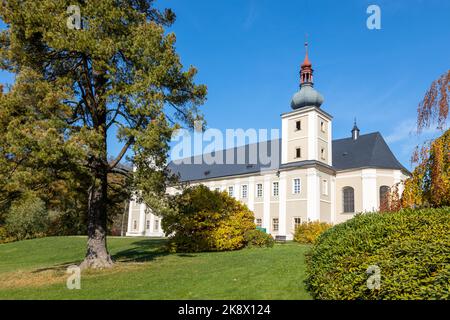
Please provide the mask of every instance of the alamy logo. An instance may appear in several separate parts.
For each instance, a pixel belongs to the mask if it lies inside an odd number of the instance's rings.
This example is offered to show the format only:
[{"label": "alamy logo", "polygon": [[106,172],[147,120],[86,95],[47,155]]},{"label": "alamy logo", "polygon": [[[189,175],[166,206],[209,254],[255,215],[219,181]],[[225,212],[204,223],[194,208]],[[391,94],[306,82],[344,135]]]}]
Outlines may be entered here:
[{"label": "alamy logo", "polygon": [[366,273],[370,275],[368,279],[367,280],[367,288],[371,290],[379,290],[381,285],[381,268],[376,265],[370,265],[366,271]]},{"label": "alamy logo", "polygon": [[81,268],[75,265],[72,265],[67,268],[66,273],[70,274],[66,282],[66,285],[69,290],[77,289],[77,290],[81,289]]},{"label": "alamy logo", "polygon": [[81,28],[81,11],[79,6],[75,5],[70,5],[67,9],[67,13],[71,15],[67,18],[67,27],[72,30],[80,30]]},{"label": "alamy logo", "polygon": [[377,5],[370,5],[367,9],[367,14],[371,14],[370,15],[367,19],[366,25],[369,30],[380,30],[381,28],[381,10],[379,6]]},{"label": "alamy logo", "polygon": [[[242,129],[226,129],[225,134],[219,129],[210,128],[202,132],[202,122],[196,122],[194,128],[193,132],[186,129],[178,129],[172,136],[171,160],[172,158],[175,165],[186,164],[241,164],[254,165],[259,164],[263,166],[267,169],[272,168],[277,168],[279,161],[279,142],[280,134],[279,129],[270,129],[270,135],[268,129],[258,129],[251,128],[246,130]],[[191,154],[197,155],[192,159]]]}]

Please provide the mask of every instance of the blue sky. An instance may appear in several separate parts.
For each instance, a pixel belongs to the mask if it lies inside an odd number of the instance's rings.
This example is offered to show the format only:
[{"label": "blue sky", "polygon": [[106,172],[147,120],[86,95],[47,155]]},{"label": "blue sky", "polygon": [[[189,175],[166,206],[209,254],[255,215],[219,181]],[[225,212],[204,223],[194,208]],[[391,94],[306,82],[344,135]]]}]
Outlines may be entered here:
[{"label": "blue sky", "polygon": [[[177,15],[177,22],[169,29],[177,35],[177,49],[185,66],[194,65],[199,71],[196,82],[208,85],[208,100],[202,108],[209,127],[221,129],[232,128],[281,128],[280,114],[289,111],[291,97],[298,89],[300,64],[303,60],[305,36],[307,32],[310,45],[310,59],[315,70],[315,87],[326,98],[322,108],[333,116],[333,139],[349,137],[355,116],[362,134],[380,131],[399,160],[408,168],[411,151],[420,139],[409,134],[414,127],[417,106],[431,82],[449,69],[450,53],[450,2],[445,0],[347,1],[304,0],[280,1],[258,0],[169,0],[157,2],[158,6],[172,8]],[[370,30],[366,28],[367,8],[371,3],[381,7],[381,30]],[[13,77],[0,72],[0,83],[11,82]],[[112,154],[116,153],[120,146],[111,138],[110,149]],[[424,137],[436,135],[432,129]]]}]

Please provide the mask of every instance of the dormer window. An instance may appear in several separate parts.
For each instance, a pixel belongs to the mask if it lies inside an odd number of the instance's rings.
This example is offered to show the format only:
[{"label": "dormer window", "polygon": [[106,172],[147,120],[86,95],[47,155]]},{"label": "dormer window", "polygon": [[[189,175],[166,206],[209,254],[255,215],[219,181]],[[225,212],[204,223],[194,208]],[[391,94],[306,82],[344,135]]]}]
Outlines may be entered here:
[{"label": "dormer window", "polygon": [[296,121],[296,130],[299,131],[301,130],[301,121]]},{"label": "dormer window", "polygon": [[301,158],[301,148],[296,148],[296,158]]}]

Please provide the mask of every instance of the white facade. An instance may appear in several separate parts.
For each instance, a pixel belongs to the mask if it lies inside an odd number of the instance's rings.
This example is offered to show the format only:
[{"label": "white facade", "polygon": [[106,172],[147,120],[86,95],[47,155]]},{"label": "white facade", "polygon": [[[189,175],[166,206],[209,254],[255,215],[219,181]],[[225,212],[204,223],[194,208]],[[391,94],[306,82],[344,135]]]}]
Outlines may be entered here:
[{"label": "white facade", "polygon": [[[265,228],[267,233],[286,239],[292,239],[295,225],[307,221],[322,221],[335,224],[349,219],[359,212],[377,211],[387,190],[400,183],[399,191],[400,195],[403,190],[401,183],[410,174],[397,161],[378,132],[359,137],[359,130],[355,124],[350,138],[332,141],[332,117],[320,108],[324,100],[321,94],[313,88],[313,69],[309,59],[306,43],[306,53],[300,75],[300,90],[294,95],[291,103],[292,111],[281,115],[281,161],[275,169],[236,175],[230,174],[225,177],[206,178],[200,174],[191,184],[203,184],[213,190],[218,189],[232,193],[235,198],[248,206],[255,216],[255,223]],[[127,236],[164,236],[160,226],[161,220],[146,210],[145,205],[131,202],[130,206]],[[333,153],[335,143],[339,148]],[[370,144],[372,149],[366,147]]]},{"label": "white facade", "polygon": [[[380,187],[391,187],[407,178],[407,171],[374,167],[367,167],[348,170],[335,170],[332,166],[332,118],[318,107],[306,107],[282,115],[281,162],[279,170],[269,170],[252,174],[205,179],[191,184],[204,184],[212,190],[220,189],[221,191],[232,192],[233,197],[247,205],[255,213],[255,223],[261,222],[261,226],[270,234],[292,240],[296,223],[317,220],[336,224],[353,217],[357,212],[377,211],[380,206]],[[127,236],[140,236],[161,237],[165,234],[161,228],[161,219],[146,209],[145,205],[130,201]],[[345,199],[344,189],[353,189],[353,199]],[[301,121],[301,130],[297,129],[297,121]]]}]

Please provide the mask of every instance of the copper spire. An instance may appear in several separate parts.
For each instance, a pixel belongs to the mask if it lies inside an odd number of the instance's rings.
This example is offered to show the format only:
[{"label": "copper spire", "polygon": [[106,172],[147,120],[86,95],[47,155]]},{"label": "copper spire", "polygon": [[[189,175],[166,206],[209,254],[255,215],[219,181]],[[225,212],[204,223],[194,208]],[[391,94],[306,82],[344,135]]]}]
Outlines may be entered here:
[{"label": "copper spire", "polygon": [[310,67],[312,66],[310,60],[309,62],[308,51],[308,42],[305,42],[305,50],[306,52],[304,62],[303,61],[302,67]]},{"label": "copper spire", "polygon": [[306,50],[304,62],[301,64],[300,79],[301,85],[307,83],[312,85],[313,83],[313,71],[311,62],[309,61],[308,52],[308,42],[305,42],[305,52]]}]

